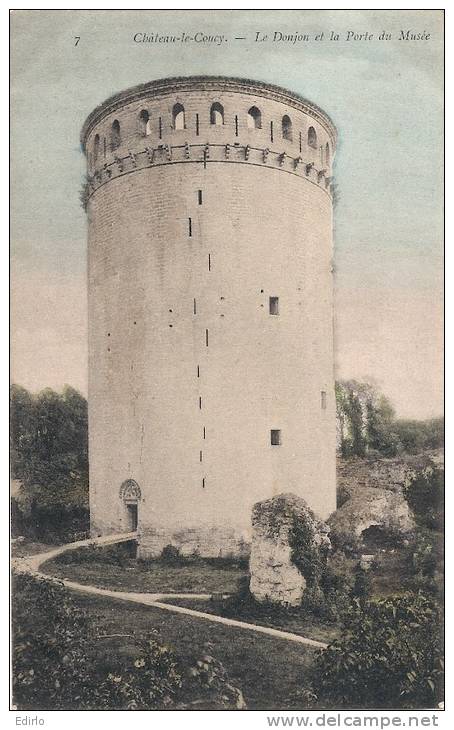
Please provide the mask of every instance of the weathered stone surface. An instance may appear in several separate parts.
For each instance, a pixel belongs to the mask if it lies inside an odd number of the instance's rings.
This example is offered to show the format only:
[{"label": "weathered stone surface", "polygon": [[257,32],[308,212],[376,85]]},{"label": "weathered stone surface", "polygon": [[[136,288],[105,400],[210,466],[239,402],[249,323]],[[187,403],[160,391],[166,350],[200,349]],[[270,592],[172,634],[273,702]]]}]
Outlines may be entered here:
[{"label": "weathered stone surface", "polygon": [[382,489],[399,492],[419,473],[427,469],[444,466],[444,449],[438,449],[415,454],[408,454],[391,458],[358,458],[345,460],[338,457],[337,464],[337,482],[338,494],[344,502],[360,488],[366,487]]},{"label": "weathered stone surface", "polygon": [[304,526],[305,533],[309,535],[313,546],[329,546],[328,526],[316,518],[303,499],[291,493],[284,493],[254,505],[252,516],[252,543],[250,561],[250,571],[251,575],[250,590],[257,601],[292,606],[300,605],[307,581],[292,560],[295,526]]},{"label": "weathered stone surface", "polygon": [[171,545],[178,549],[181,556],[200,555],[204,557],[248,558],[250,550],[250,538],[246,535],[229,527],[222,528],[214,527],[199,527],[197,528],[163,529],[143,528],[139,529],[138,558],[145,559],[159,557],[166,546]]},{"label": "weathered stone surface", "polygon": [[404,537],[414,530],[414,522],[407,503],[400,493],[377,488],[368,488],[364,487],[356,490],[347,502],[335,512],[331,516],[328,521],[331,529],[331,533],[336,542],[341,542],[355,549],[361,546],[364,531],[372,527],[379,527],[391,535]]}]

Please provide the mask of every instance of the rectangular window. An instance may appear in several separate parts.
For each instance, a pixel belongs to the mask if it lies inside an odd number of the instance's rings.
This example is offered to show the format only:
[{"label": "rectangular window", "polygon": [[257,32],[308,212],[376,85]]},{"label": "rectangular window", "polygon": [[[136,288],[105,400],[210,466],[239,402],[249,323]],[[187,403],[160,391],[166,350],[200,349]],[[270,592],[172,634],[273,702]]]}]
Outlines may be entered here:
[{"label": "rectangular window", "polygon": [[208,270],[211,271],[211,254],[208,254]]},{"label": "rectangular window", "polygon": [[199,408],[201,411],[202,407],[202,399],[200,395],[199,397]]},{"label": "rectangular window", "polygon": [[207,328],[206,330],[206,345],[208,348],[209,340],[209,332]]},{"label": "rectangular window", "polygon": [[327,407],[327,394],[325,391],[321,391],[321,407],[324,411]]},{"label": "rectangular window", "polygon": [[199,453],[200,454],[199,459],[201,463],[203,460],[203,454],[201,450]]},{"label": "rectangular window", "polygon": [[271,439],[271,445],[276,446],[280,446],[281,444],[281,430],[276,429],[272,429],[270,433]]},{"label": "rectangular window", "polygon": [[162,119],[163,118],[159,117],[159,139],[163,138],[162,137]]},{"label": "rectangular window", "polygon": [[196,300],[194,297],[193,302],[193,310],[194,316],[197,312],[197,307]]},{"label": "rectangular window", "polygon": [[238,136],[238,117],[236,114],[235,119],[235,136]]},{"label": "rectangular window", "polygon": [[197,377],[200,378],[200,366],[197,366]]},{"label": "rectangular window", "polygon": [[198,190],[198,204],[201,205],[202,205],[202,190]]},{"label": "rectangular window", "polygon": [[192,237],[192,220],[190,217],[188,220],[188,231],[189,237]]},{"label": "rectangular window", "polygon": [[269,311],[270,315],[279,315],[279,297],[270,297],[269,300]]},{"label": "rectangular window", "polygon": [[198,137],[199,133],[199,116],[200,115],[196,114],[196,134]]},{"label": "rectangular window", "polygon": [[273,132],[273,123],[271,120],[270,125],[270,139],[272,143],[274,141]]},{"label": "rectangular window", "polygon": [[205,478],[202,478],[202,488],[205,488]]},{"label": "rectangular window", "polygon": [[205,441],[206,437],[206,427],[203,427],[203,438]]}]

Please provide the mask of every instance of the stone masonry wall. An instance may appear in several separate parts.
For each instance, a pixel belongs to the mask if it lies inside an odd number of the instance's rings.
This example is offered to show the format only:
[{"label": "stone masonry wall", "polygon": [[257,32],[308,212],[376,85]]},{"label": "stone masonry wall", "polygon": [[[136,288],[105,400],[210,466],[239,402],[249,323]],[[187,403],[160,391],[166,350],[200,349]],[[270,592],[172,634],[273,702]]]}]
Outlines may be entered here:
[{"label": "stone masonry wall", "polygon": [[[167,544],[187,545],[210,555],[243,550],[241,541],[250,542],[250,516],[253,503],[288,489],[301,495],[314,510],[326,518],[335,508],[335,408],[333,366],[332,298],[332,206],[329,188],[329,171],[322,163],[321,151],[307,146],[307,130],[313,124],[321,146],[331,145],[331,162],[335,143],[331,125],[308,105],[245,84],[243,90],[227,83],[174,90],[171,84],[158,93],[128,94],[97,111],[86,128],[85,148],[89,155],[89,404],[90,504],[93,531],[110,532],[127,530],[129,515],[119,489],[126,480],[135,480],[142,491],[137,513],[142,552],[154,554]],[[185,129],[172,128],[172,108],[177,102],[185,107]],[[210,125],[210,106],[216,101],[224,106],[224,125]],[[261,128],[247,126],[247,110],[255,105],[262,111]],[[285,113],[293,120],[293,139],[284,139],[280,125]],[[112,150],[110,131],[116,119],[121,125],[121,142]],[[146,108],[151,116],[149,131],[139,128],[140,113]],[[270,315],[271,297],[279,297],[279,316]],[[272,445],[269,434],[280,429],[281,445]]]}]

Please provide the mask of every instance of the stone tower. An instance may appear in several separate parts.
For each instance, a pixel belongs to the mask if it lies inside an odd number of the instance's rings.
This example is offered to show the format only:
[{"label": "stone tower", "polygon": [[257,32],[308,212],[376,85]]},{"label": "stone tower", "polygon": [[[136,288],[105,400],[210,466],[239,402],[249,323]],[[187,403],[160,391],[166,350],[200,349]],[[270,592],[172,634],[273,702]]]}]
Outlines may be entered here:
[{"label": "stone tower", "polygon": [[215,556],[248,552],[252,504],[285,491],[301,496],[322,519],[335,509],[335,459],[336,435],[333,366],[331,170],[337,135],[329,117],[314,104],[285,89],[251,80],[217,77],[159,79],[127,90],[108,99],[90,114],[81,132],[88,163],[89,393],[90,510],[93,534],[130,530],[138,525],[140,556],[158,555],[168,543],[187,553]]}]

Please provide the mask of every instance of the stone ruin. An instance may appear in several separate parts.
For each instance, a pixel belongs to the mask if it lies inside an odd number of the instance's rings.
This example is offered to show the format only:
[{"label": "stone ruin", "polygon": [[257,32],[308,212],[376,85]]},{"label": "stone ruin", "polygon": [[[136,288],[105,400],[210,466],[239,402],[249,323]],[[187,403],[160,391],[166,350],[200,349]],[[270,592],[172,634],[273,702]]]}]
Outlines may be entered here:
[{"label": "stone ruin", "polygon": [[367,534],[371,528],[397,540],[402,540],[408,538],[414,530],[415,524],[409,507],[401,493],[375,488],[364,488],[356,489],[354,494],[337,510],[330,516],[329,521],[331,535],[334,543],[348,547],[353,551],[361,551]]},{"label": "stone ruin", "polygon": [[308,546],[308,557],[316,551],[321,549],[327,552],[330,548],[327,525],[317,518],[303,499],[291,493],[283,493],[272,498],[256,503],[252,513],[252,542],[250,560],[250,592],[258,602],[278,604],[287,607],[300,605],[307,582],[301,570],[295,563],[299,563],[298,557],[304,559],[304,555],[296,555],[295,536],[302,531]]}]

